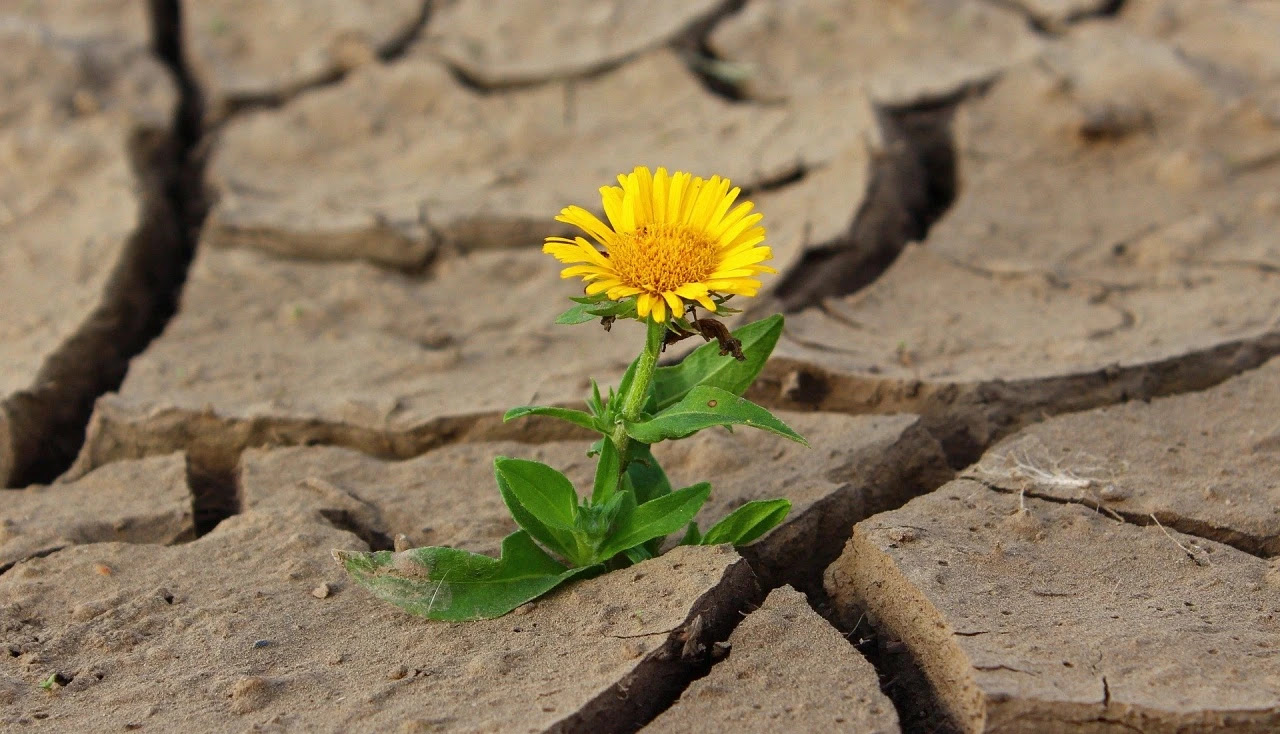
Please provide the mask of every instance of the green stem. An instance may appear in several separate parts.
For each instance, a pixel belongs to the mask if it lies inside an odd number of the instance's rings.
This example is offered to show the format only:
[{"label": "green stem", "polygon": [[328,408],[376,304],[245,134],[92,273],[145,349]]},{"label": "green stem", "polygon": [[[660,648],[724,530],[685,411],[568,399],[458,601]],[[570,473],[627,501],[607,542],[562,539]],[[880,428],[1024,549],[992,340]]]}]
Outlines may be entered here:
[{"label": "green stem", "polygon": [[[628,393],[622,397],[622,408],[620,416],[623,420],[633,422],[638,419],[646,401],[666,332],[666,325],[648,318],[645,347],[638,359],[635,373]],[[620,473],[625,475],[629,462],[628,452],[630,441],[624,426],[621,422],[614,427],[611,439],[617,449],[620,461]]]}]

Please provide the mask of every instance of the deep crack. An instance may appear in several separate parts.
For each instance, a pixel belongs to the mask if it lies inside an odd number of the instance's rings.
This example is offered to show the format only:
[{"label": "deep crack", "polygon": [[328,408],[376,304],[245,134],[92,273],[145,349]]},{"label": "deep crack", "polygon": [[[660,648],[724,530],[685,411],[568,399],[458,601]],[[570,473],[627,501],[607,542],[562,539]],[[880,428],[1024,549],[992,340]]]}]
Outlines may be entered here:
[{"label": "deep crack", "polygon": [[193,155],[199,135],[200,98],[177,59],[176,30],[180,19],[176,0],[152,0],[149,4],[153,53],[168,67],[180,91],[178,113],[171,130],[135,130],[128,141],[130,165],[140,187],[140,223],[129,239],[106,284],[102,304],[58,351],[42,366],[33,388],[16,395],[1,406],[16,429],[11,439],[14,464],[6,480],[6,487],[48,483],[68,469],[84,443],[86,427],[98,396],[120,388],[130,359],[143,351],[162,330],[175,311],[195,245],[196,234],[205,209],[199,191],[200,168]]},{"label": "deep crack", "polygon": [[851,294],[869,285],[889,269],[908,242],[924,240],[931,226],[951,207],[957,192],[956,154],[951,121],[964,95],[958,95],[900,108],[880,108],[878,116],[886,143],[884,151],[873,160],[869,187],[863,203],[843,237],[808,250],[799,262],[781,277],[775,291],[785,310],[792,313],[821,303],[823,299]]}]

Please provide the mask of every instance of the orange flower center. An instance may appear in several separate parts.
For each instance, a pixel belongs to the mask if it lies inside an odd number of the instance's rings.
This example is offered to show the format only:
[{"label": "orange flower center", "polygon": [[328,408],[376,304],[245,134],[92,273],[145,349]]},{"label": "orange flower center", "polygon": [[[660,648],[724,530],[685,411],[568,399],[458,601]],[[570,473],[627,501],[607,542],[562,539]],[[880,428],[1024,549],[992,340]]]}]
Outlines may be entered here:
[{"label": "orange flower center", "polygon": [[652,293],[670,292],[686,284],[704,281],[714,272],[719,261],[717,244],[703,232],[691,230],[683,224],[644,224],[630,234],[619,234],[609,248],[610,262],[624,284]]}]

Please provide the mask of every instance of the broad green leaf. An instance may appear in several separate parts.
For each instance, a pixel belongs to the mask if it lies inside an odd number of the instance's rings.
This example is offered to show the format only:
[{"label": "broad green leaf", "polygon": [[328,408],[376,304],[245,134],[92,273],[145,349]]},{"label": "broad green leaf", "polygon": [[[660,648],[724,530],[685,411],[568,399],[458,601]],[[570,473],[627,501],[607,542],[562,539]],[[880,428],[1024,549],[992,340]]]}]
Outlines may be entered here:
[{"label": "broad green leaf", "polygon": [[596,504],[603,503],[613,496],[617,489],[621,473],[620,458],[617,449],[612,440],[606,439],[603,443],[597,465],[594,479],[591,503]]},{"label": "broad green leaf", "polygon": [[807,446],[806,440],[762,407],[722,389],[709,386],[696,386],[680,401],[646,421],[626,424],[627,434],[639,441],[651,444],[666,439],[683,438],[705,428],[715,426],[744,425],[769,431],[793,440]]},{"label": "broad green leaf", "polygon": [[686,530],[685,534],[678,545],[698,545],[702,537],[696,522],[690,522]]},{"label": "broad green leaf", "polygon": [[738,508],[708,530],[698,543],[702,545],[713,545],[728,543],[738,546],[749,544],[782,522],[791,509],[791,501],[784,499],[774,499],[749,502]]},{"label": "broad green leaf", "polygon": [[625,511],[619,513],[613,535],[602,545],[597,554],[597,560],[604,560],[626,550],[642,544],[652,539],[664,537],[686,525],[693,518],[709,496],[711,485],[704,482],[671,493],[638,506],[629,512]]},{"label": "broad green leaf", "polygon": [[569,569],[556,561],[535,544],[527,531],[518,531],[503,540],[500,559],[451,548],[425,547],[400,552],[380,551],[371,553],[335,550],[333,554],[355,581],[369,589],[377,597],[416,615],[443,621],[466,621],[498,617],[544,594],[570,578],[593,570],[588,568]]},{"label": "broad green leaf", "polygon": [[627,468],[626,475],[635,494],[637,502],[641,504],[670,493],[672,489],[669,480],[648,445],[641,443],[633,443],[629,449],[631,460]]},{"label": "broad green leaf", "polygon": [[555,469],[535,461],[498,457],[495,461],[495,476],[503,499],[517,524],[544,545],[577,565],[583,565],[583,555],[574,534],[577,497],[570,481]]},{"label": "broad green leaf", "polygon": [[603,432],[595,417],[586,412],[577,410],[550,406],[522,406],[508,410],[503,417],[504,422],[532,415],[539,415],[557,418],[596,432]]},{"label": "broad green leaf", "polygon": [[654,390],[657,410],[662,410],[680,401],[693,386],[700,385],[717,387],[740,396],[757,377],[774,348],[783,330],[783,315],[776,314],[765,319],[745,325],[730,333],[741,342],[745,360],[740,362],[729,356],[721,356],[718,342],[712,341],[700,346],[683,359],[679,364],[655,369]]}]

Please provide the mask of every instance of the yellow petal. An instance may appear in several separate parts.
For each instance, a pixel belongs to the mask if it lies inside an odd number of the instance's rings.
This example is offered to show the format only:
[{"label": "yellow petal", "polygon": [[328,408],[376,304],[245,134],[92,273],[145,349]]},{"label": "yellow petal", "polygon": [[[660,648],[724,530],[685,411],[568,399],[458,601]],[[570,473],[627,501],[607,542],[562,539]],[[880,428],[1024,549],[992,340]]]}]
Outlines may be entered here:
[{"label": "yellow petal", "polygon": [[[730,190],[721,198],[708,221],[706,226],[708,231],[712,231],[717,228],[742,189],[735,187]],[[726,187],[730,184],[726,179],[724,183]]]},{"label": "yellow petal", "polygon": [[706,184],[701,177],[694,177],[691,184],[686,186],[686,191],[683,198],[680,214],[677,221],[688,223],[691,219],[695,203],[700,195]]},{"label": "yellow petal", "polygon": [[573,263],[587,261],[576,244],[548,243],[543,245],[543,252],[552,255],[558,260],[564,263]]},{"label": "yellow petal", "polygon": [[674,291],[676,295],[686,298],[697,298],[701,296],[706,296],[708,292],[707,286],[701,283],[689,283],[679,287]]},{"label": "yellow petal", "polygon": [[627,178],[628,185],[624,190],[621,214],[621,226],[617,231],[621,234],[629,234],[635,231],[637,226],[637,200],[637,185],[634,178]]},{"label": "yellow petal", "polygon": [[762,283],[757,280],[745,278],[728,278],[726,279],[710,279],[705,282],[711,291],[749,296],[755,296]]},{"label": "yellow petal", "polygon": [[759,212],[742,218],[722,233],[717,238],[720,245],[724,246],[732,244],[739,235],[760,221],[764,217]]},{"label": "yellow petal", "polygon": [[637,308],[637,315],[642,319],[648,316],[652,307],[653,301],[652,295],[648,293],[641,293],[637,298],[636,306]]},{"label": "yellow petal", "polygon": [[629,286],[621,285],[616,287],[609,289],[607,293],[608,298],[615,300],[619,300],[642,292],[641,289]]},{"label": "yellow petal", "polygon": [[686,185],[690,176],[686,173],[677,171],[672,176],[668,196],[668,201],[665,214],[665,221],[671,223],[680,222],[679,217]]},{"label": "yellow petal", "polygon": [[718,270],[714,272],[708,277],[708,281],[715,280],[721,280],[750,277],[756,274],[756,270],[751,267],[745,267],[731,270]]},{"label": "yellow petal", "polygon": [[603,207],[612,227],[615,232],[622,232],[621,224],[622,220],[623,198],[623,191],[620,187],[606,186],[600,188]]},{"label": "yellow petal", "polygon": [[584,257],[586,262],[592,263],[603,268],[613,271],[613,264],[589,243],[583,237],[578,237],[574,242]]},{"label": "yellow petal", "polygon": [[762,262],[772,258],[772,252],[770,247],[756,247],[732,255],[721,260],[717,269],[723,269],[728,270],[737,268]]},{"label": "yellow petal", "polygon": [[610,275],[601,271],[601,269],[593,265],[575,265],[562,270],[559,276],[563,279],[583,275],[601,275],[599,276]]},{"label": "yellow petal", "polygon": [[665,292],[661,294],[669,306],[673,318],[677,318],[684,315],[685,308],[683,302],[674,292]]},{"label": "yellow petal", "polygon": [[586,295],[592,295],[609,290],[611,288],[621,285],[620,281],[613,279],[604,279],[589,284],[585,289]]},{"label": "yellow petal", "polygon": [[715,228],[708,230],[708,234],[714,239],[721,240],[724,232],[747,216],[754,207],[754,203],[750,201],[745,201],[740,203],[729,212],[719,223]]},{"label": "yellow petal", "polygon": [[766,237],[766,233],[764,228],[760,226],[756,226],[742,233],[729,244],[726,246],[720,246],[720,253],[722,257],[726,257],[753,247],[764,241]]},{"label": "yellow petal", "polygon": [[654,321],[661,323],[665,321],[666,313],[666,309],[664,301],[662,297],[656,295],[652,295],[652,313]]},{"label": "yellow petal", "polygon": [[663,167],[658,167],[653,180],[653,205],[654,221],[660,224],[666,221],[667,202],[669,189],[669,180],[667,170]]},{"label": "yellow petal", "polygon": [[655,221],[653,203],[653,178],[648,168],[643,166],[637,166],[632,175],[636,181],[637,189],[637,223],[641,225],[650,223]]},{"label": "yellow petal", "polygon": [[720,189],[722,179],[718,176],[713,176],[701,188],[695,201],[691,207],[689,222],[690,227],[697,230],[704,230],[706,222],[713,210],[716,203],[715,197],[721,193]]},{"label": "yellow petal", "polygon": [[590,212],[578,206],[565,207],[555,219],[558,221],[578,227],[591,236],[602,245],[606,246],[612,242],[614,235],[613,231]]}]

